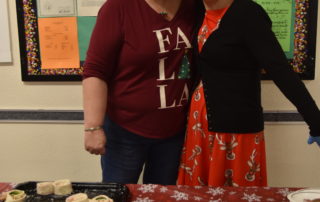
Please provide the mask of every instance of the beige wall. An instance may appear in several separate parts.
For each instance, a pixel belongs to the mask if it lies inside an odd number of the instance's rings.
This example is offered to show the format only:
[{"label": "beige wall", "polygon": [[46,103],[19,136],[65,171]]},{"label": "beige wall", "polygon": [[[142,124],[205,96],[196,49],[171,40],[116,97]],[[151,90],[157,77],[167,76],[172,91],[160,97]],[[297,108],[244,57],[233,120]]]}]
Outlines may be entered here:
[{"label": "beige wall", "polygon": [[[20,182],[30,180],[50,180],[68,178],[74,181],[100,181],[99,159],[84,152],[82,144],[82,125],[66,123],[0,123],[0,181]],[[307,146],[305,142],[307,137],[307,126],[303,123],[290,124],[284,123],[266,123],[267,157],[270,186],[294,186],[299,187],[316,186],[320,187],[320,149],[315,146]],[[22,82],[21,78],[17,26],[14,0],[9,0],[9,6],[11,33],[11,39],[14,64],[0,65],[0,109],[43,109],[66,110],[82,110],[81,86],[79,82]],[[263,105],[265,109],[274,111],[283,110],[295,110],[274,85],[271,81],[263,81]],[[317,63],[316,80],[304,82],[320,106],[320,77],[318,76],[320,65],[319,60]]]},{"label": "beige wall", "polygon": [[82,128],[80,124],[7,124],[0,124],[1,131],[0,138],[0,181],[14,182],[18,182],[34,180],[53,180],[65,178],[75,181],[101,181],[99,163],[99,158],[84,151],[82,141]]}]

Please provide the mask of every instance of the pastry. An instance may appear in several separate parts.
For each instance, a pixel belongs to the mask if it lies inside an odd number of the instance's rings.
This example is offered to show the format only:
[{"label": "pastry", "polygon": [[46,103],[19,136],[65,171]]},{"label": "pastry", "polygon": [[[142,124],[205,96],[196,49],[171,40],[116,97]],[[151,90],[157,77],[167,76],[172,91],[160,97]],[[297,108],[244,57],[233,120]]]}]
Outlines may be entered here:
[{"label": "pastry", "polygon": [[320,202],[320,198],[318,198],[316,199],[311,200],[313,199],[306,199],[302,202]]},{"label": "pastry", "polygon": [[73,190],[72,187],[71,181],[67,179],[63,179],[65,180],[58,180],[53,182],[54,192],[55,195],[66,195],[71,194]]},{"label": "pastry", "polygon": [[7,192],[3,192],[1,193],[0,194],[0,202],[1,202],[5,201],[7,194]]},{"label": "pastry", "polygon": [[113,202],[113,199],[112,199],[105,195],[100,195],[95,197],[90,201],[93,202],[97,202],[95,201],[102,202]]},{"label": "pastry", "polygon": [[54,192],[54,187],[52,182],[39,182],[41,183],[37,183],[36,188],[37,194],[42,195],[46,195],[53,194]]},{"label": "pastry", "polygon": [[66,197],[66,202],[89,202],[89,200],[87,194],[83,193],[78,193],[73,195],[72,195],[67,198]]},{"label": "pastry", "polygon": [[26,198],[26,195],[24,191],[15,189],[13,190],[12,190],[8,192],[7,193],[5,202],[24,202]]}]

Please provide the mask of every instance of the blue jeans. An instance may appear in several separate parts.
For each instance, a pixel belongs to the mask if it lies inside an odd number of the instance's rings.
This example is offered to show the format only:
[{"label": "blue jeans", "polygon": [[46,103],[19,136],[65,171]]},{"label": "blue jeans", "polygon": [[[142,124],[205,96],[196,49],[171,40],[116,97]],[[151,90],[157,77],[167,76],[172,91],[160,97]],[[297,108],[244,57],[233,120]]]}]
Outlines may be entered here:
[{"label": "blue jeans", "polygon": [[176,180],[180,161],[181,150],[183,145],[185,130],[171,138],[163,139],[156,139],[143,137],[130,132],[116,124],[107,118],[104,125],[104,129],[107,137],[106,150],[105,155],[101,156],[101,162],[103,177],[103,182],[112,182],[126,184],[136,184],[142,171],[144,165],[145,165],[143,177],[143,184],[153,184],[172,185],[176,184]]}]

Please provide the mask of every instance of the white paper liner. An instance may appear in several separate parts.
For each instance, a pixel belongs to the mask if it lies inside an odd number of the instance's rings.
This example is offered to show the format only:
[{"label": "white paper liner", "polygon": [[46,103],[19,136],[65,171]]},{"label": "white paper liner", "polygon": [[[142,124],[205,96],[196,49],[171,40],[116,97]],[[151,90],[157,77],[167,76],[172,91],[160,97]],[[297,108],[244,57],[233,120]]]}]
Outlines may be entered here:
[{"label": "white paper liner", "polygon": [[291,202],[304,202],[309,200],[320,199],[320,188],[306,188],[308,189],[304,189],[300,190],[290,193],[287,197],[290,201]]}]

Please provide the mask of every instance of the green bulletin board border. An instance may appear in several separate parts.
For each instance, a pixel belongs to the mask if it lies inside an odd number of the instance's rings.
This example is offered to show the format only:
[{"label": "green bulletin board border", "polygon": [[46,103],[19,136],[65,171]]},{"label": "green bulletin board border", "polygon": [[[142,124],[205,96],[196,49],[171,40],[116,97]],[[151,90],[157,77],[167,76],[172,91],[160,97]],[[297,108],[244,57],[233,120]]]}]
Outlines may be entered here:
[{"label": "green bulletin board border", "polygon": [[[41,64],[39,44],[38,26],[37,5],[36,0],[16,0],[16,5],[18,25],[20,49],[21,71],[23,81],[81,81],[83,69],[83,61],[79,61],[80,64],[80,68],[42,69]],[[295,12],[294,35],[293,39],[294,47],[293,57],[288,60],[295,72],[297,72],[300,77],[305,80],[310,80],[314,79],[315,69],[316,34],[317,26],[317,11],[318,5],[317,0],[295,0]],[[263,79],[269,79],[268,76],[263,74]]]},{"label": "green bulletin board border", "polygon": [[[288,40],[289,51],[287,51],[287,47],[282,47],[287,58],[291,59],[293,58],[294,50],[294,39],[293,35],[295,26],[295,15],[296,11],[295,0],[281,0],[283,1],[275,0],[252,0],[254,1],[262,6],[266,11],[269,15],[272,21],[273,19],[273,13],[270,13],[269,10],[271,7],[271,12],[274,12],[274,9],[278,9],[275,15],[277,19],[280,19],[280,21],[287,20],[282,16],[286,14],[280,13],[281,12],[283,7],[281,6],[276,7],[278,6],[273,5],[274,3],[276,4],[280,4],[282,3],[291,5],[291,8],[286,8],[291,11],[290,12],[290,17],[288,38],[286,41]],[[273,21],[273,25],[272,29],[277,36],[277,29],[273,27],[277,24],[277,23]],[[274,6],[269,7],[268,5],[272,5]],[[280,39],[280,44],[283,45]],[[276,16],[279,15],[281,16]]]},{"label": "green bulletin board border", "polygon": [[[290,50],[289,52],[285,52],[285,53],[288,59],[289,58],[293,58],[294,52],[294,38],[292,34],[290,37]],[[295,4],[292,4],[292,18],[295,19],[295,15],[296,11]],[[295,24],[293,21],[291,24],[291,33],[294,33]],[[296,0],[291,0],[294,1]]]},{"label": "green bulletin board border", "polygon": [[[316,46],[317,14],[318,4],[317,0],[285,0],[291,2],[292,6],[293,15],[293,20],[291,23],[291,33],[293,33],[290,37],[290,44],[294,47],[290,48],[290,52],[285,52],[289,63],[292,67],[295,72],[299,75],[301,79],[308,80],[313,80],[315,75],[315,58]],[[266,80],[270,79],[267,74],[263,74],[262,79]]]}]

